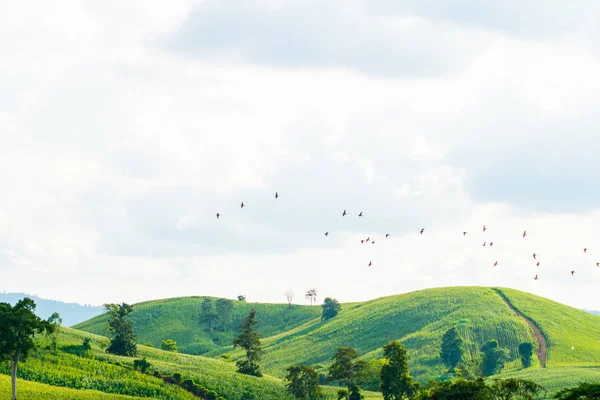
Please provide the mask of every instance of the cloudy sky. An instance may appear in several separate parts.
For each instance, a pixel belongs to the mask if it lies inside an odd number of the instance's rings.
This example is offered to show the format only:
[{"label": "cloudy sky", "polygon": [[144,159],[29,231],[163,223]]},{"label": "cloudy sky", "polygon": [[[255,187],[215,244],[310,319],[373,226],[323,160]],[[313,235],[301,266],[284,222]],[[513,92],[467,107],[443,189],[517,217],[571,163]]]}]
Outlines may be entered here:
[{"label": "cloudy sky", "polygon": [[[343,301],[358,301],[425,288],[458,285],[504,286],[532,292],[573,306],[600,309],[600,185],[600,5],[596,0],[544,1],[305,0],[103,1],[20,2],[0,0],[0,271],[0,291],[20,291],[60,300],[96,304],[188,295],[245,296],[252,301],[284,302],[283,290],[293,289],[296,303],[305,303],[302,293],[310,288]],[[537,268],[531,253],[537,252],[541,266]],[[376,243],[360,245],[369,235]],[[481,245],[494,240],[494,248]]]}]

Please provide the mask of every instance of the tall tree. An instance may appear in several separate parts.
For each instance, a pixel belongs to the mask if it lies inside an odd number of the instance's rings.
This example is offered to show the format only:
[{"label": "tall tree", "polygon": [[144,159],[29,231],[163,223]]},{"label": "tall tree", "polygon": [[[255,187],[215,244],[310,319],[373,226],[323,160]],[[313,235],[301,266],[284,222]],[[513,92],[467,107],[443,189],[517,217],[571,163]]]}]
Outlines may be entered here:
[{"label": "tall tree", "polygon": [[311,307],[316,300],[317,296],[317,290],[313,288],[313,289],[308,290],[305,295],[305,298],[310,301]]},{"label": "tall tree", "polygon": [[288,373],[286,377],[285,376],[287,391],[297,399],[308,400],[313,400],[320,399],[322,395],[322,390],[318,381],[318,374],[313,367],[302,365],[297,365],[286,368]]},{"label": "tall tree", "polygon": [[34,335],[44,333],[42,332],[52,333],[54,326],[50,323],[39,318],[34,312],[36,307],[35,302],[30,298],[25,297],[17,302],[14,307],[7,303],[0,303],[0,362],[8,359],[12,385],[12,399],[16,400],[16,389],[17,371],[19,362],[24,362],[31,351],[37,349],[33,339]]},{"label": "tall tree", "polygon": [[399,341],[394,340],[383,346],[385,360],[386,361],[381,370],[381,382],[380,389],[383,395],[384,400],[402,400],[406,398],[411,398],[416,392],[416,387],[412,377],[410,375],[408,365],[407,354],[406,350]]},{"label": "tall tree", "polygon": [[233,340],[234,349],[239,346],[244,349],[246,353],[246,358],[237,361],[238,372],[244,374],[262,377],[259,364],[261,353],[262,355],[262,345],[260,339],[260,335],[255,326],[259,323],[256,319],[256,311],[252,308],[249,314],[238,327],[239,333]]},{"label": "tall tree", "polygon": [[291,306],[294,295],[294,292],[290,289],[286,289],[288,290],[284,291],[284,294],[287,300],[289,306]]},{"label": "tall tree", "polygon": [[60,328],[61,325],[63,321],[59,314],[60,313],[54,312],[48,319],[48,323],[52,325],[51,341],[51,348],[55,350],[56,350],[57,346],[57,338]]},{"label": "tall tree", "polygon": [[334,299],[327,297],[324,301],[324,302],[322,306],[323,309],[322,314],[322,320],[330,319],[336,316],[342,308],[339,302],[335,299]]},{"label": "tall tree", "polygon": [[367,370],[367,363],[359,358],[357,350],[353,348],[344,347],[340,347],[332,359],[332,364],[329,368],[329,372],[327,378],[327,382],[336,381],[343,385],[347,388],[347,400],[349,400],[352,387],[361,382],[364,378],[365,371]]},{"label": "tall tree", "polygon": [[533,345],[532,343],[528,342],[524,342],[519,345],[518,349],[522,364],[523,367],[526,368],[530,367],[532,365]]},{"label": "tall tree", "polygon": [[134,357],[137,353],[137,348],[136,339],[131,322],[126,318],[133,310],[132,306],[126,303],[118,304],[111,303],[104,305],[108,319],[109,331],[113,337],[112,338],[109,346],[106,351],[109,353],[125,356]]},{"label": "tall tree", "polygon": [[462,360],[464,352],[463,345],[463,341],[458,330],[454,327],[446,331],[442,338],[440,357],[444,365],[448,367],[450,370],[454,370],[459,365]]},{"label": "tall tree", "polygon": [[234,308],[234,304],[232,300],[228,299],[218,299],[216,302],[216,306],[217,322],[221,330],[227,330],[232,321],[231,320],[231,315]]},{"label": "tall tree", "polygon": [[209,298],[204,298],[201,307],[201,317],[200,315],[201,322],[206,323],[208,331],[212,331],[212,323],[217,319],[217,315],[214,310],[213,301]]},{"label": "tall tree", "polygon": [[497,340],[490,340],[482,346],[481,350],[484,354],[481,368],[484,376],[490,376],[500,372],[503,368],[505,363],[509,358],[509,350],[507,349],[500,348]]}]

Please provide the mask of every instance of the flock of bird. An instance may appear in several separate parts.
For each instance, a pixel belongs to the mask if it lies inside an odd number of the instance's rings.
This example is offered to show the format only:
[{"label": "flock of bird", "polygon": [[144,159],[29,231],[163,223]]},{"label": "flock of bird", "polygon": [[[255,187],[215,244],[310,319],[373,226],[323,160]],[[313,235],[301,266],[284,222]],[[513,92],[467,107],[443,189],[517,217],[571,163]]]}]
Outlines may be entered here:
[{"label": "flock of bird", "polygon": [[[370,236],[365,239],[361,239],[360,242],[362,244],[368,243],[375,244],[375,242]],[[532,256],[537,267],[540,267],[541,263],[538,259],[538,256],[535,251]],[[489,242],[485,241],[482,245],[484,247],[488,246],[493,248],[494,242],[492,241]],[[346,209],[344,209],[340,216],[344,217],[348,214]],[[526,238],[528,235],[525,229],[522,234],[522,238]],[[421,228],[419,232],[422,236],[425,232],[425,228]],[[274,197],[276,200],[281,196],[276,191]],[[482,230],[484,234],[488,229],[484,224]],[[246,205],[242,201],[239,208],[243,209]],[[495,260],[493,266],[495,267],[499,265],[498,260]],[[570,270],[571,276],[575,276],[575,270]],[[539,280],[539,274],[535,274],[534,280]],[[216,214],[217,219],[219,219],[221,215],[218,211]],[[468,232],[466,231],[462,231],[463,236],[467,236]],[[373,265],[372,261],[369,261],[368,266],[369,268]],[[358,215],[358,217],[363,217],[363,212],[361,211]],[[329,236],[329,231],[327,231],[323,234],[327,237]],[[386,233],[384,238],[388,238],[391,234]],[[587,248],[583,248],[584,254],[587,254]],[[596,267],[600,267],[600,262],[596,262]]]}]

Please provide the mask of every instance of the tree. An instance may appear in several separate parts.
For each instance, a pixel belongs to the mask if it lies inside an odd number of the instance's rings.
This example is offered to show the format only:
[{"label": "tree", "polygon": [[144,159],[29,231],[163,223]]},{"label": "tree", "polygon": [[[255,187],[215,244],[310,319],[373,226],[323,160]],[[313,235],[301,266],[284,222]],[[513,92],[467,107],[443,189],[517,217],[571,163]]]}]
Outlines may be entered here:
[{"label": "tree", "polygon": [[600,399],[600,383],[584,382],[575,387],[562,389],[555,394],[554,399],[565,400],[575,400]]},{"label": "tree", "polygon": [[311,307],[313,304],[314,301],[315,303],[317,296],[317,290],[313,288],[313,289],[308,290],[305,295],[305,298],[310,301]]},{"label": "tree", "polygon": [[308,400],[320,399],[323,393],[318,381],[318,374],[314,368],[303,365],[297,365],[286,368],[287,376],[285,376],[287,391],[297,399]]},{"label": "tree", "polygon": [[441,347],[440,357],[444,365],[448,367],[451,372],[459,365],[462,360],[464,351],[463,346],[463,340],[460,336],[460,334],[456,328],[451,328],[443,335]]},{"label": "tree", "polygon": [[523,367],[526,368],[530,367],[532,365],[533,345],[532,343],[528,342],[524,342],[519,345],[518,349],[522,364]]},{"label": "tree", "polygon": [[471,380],[467,380],[460,378],[450,381],[430,381],[428,387],[420,391],[414,399],[421,400],[427,400],[431,399],[442,400],[489,400],[489,389],[482,377]]},{"label": "tree", "polygon": [[137,353],[136,339],[131,322],[126,318],[133,310],[132,306],[126,303],[118,304],[105,304],[104,307],[108,316],[109,331],[113,337],[106,351],[109,353],[125,356],[134,357]]},{"label": "tree", "polygon": [[200,318],[202,322],[207,324],[207,328],[209,332],[212,330],[212,324],[217,318],[217,314],[215,313],[212,300],[209,298],[204,298],[201,307],[201,316]]},{"label": "tree", "polygon": [[255,326],[259,323],[256,319],[256,311],[252,308],[249,314],[238,327],[239,333],[233,340],[234,349],[239,346],[244,349],[246,353],[246,358],[237,361],[238,372],[244,374],[262,377],[259,364],[258,366],[262,352],[262,347],[260,339],[260,335]]},{"label": "tree", "polygon": [[532,400],[537,399],[539,394],[545,390],[543,387],[534,382],[529,380],[511,378],[509,379],[494,379],[493,383],[490,387],[491,398],[495,400],[509,400],[513,399],[528,400]]},{"label": "tree", "polygon": [[160,347],[162,350],[174,352],[178,352],[178,348],[176,342],[176,341],[169,339],[165,340],[162,340]]},{"label": "tree", "polygon": [[238,302],[239,301],[245,302],[246,300],[246,296],[244,295],[238,295],[237,298]]},{"label": "tree", "polygon": [[48,333],[52,333],[54,327],[50,322],[40,319],[34,312],[36,307],[35,303],[31,298],[25,297],[17,302],[14,307],[7,303],[0,303],[0,346],[0,362],[8,359],[11,376],[12,388],[12,399],[16,400],[16,387],[17,371],[19,362],[24,362],[31,351],[36,349],[33,337],[37,334]]},{"label": "tree", "polygon": [[322,306],[323,310],[322,315],[322,320],[324,320],[332,318],[336,316],[341,310],[341,306],[339,302],[335,299],[332,299],[328,297],[324,300],[324,304]]},{"label": "tree", "polygon": [[410,375],[408,367],[407,354],[406,350],[399,341],[394,340],[383,346],[386,363],[382,366],[381,373],[381,380],[380,391],[382,392],[384,400],[401,400],[406,398],[410,398],[416,393],[416,387],[412,377]]},{"label": "tree", "polygon": [[51,348],[55,350],[56,350],[57,346],[57,336],[59,332],[60,328],[60,324],[61,325],[63,321],[59,314],[60,313],[54,312],[48,319],[48,323],[52,325],[53,326],[51,336]]},{"label": "tree", "polygon": [[481,368],[484,376],[490,376],[500,372],[503,368],[505,363],[509,358],[509,350],[507,349],[499,348],[498,341],[496,340],[491,340],[482,346],[481,350],[484,354],[483,360]]},{"label": "tree", "polygon": [[294,293],[291,289],[287,289],[284,293],[285,296],[287,300],[289,306],[291,306],[294,294]]},{"label": "tree", "polygon": [[231,323],[231,315],[234,308],[234,304],[232,300],[226,299],[217,299],[216,304],[217,324],[221,330],[226,330]]},{"label": "tree", "polygon": [[364,374],[367,368],[366,362],[362,360],[358,359],[358,353],[355,348],[340,347],[332,359],[332,364],[329,368],[327,379],[328,382],[334,381],[338,382],[347,388],[347,400],[349,400],[352,387],[359,383],[364,378]]},{"label": "tree", "polygon": [[138,359],[134,360],[133,364],[134,370],[140,370],[140,372],[144,373],[148,370],[151,365],[147,360],[145,357],[142,359]]}]

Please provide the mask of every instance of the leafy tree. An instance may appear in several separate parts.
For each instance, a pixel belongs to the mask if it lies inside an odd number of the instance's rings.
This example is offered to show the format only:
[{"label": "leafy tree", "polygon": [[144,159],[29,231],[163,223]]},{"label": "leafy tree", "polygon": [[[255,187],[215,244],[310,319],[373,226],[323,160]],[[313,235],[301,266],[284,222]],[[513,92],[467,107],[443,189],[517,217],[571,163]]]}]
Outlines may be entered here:
[{"label": "leafy tree", "polygon": [[140,372],[144,373],[148,370],[151,365],[147,360],[145,357],[142,359],[138,359],[134,360],[133,364],[134,370],[140,370]]},{"label": "leafy tree", "polygon": [[407,354],[406,350],[399,341],[394,340],[383,346],[384,356],[387,359],[381,370],[381,380],[380,391],[382,392],[384,400],[401,400],[406,398],[410,398],[416,393],[416,387],[412,377],[410,375],[408,367]]},{"label": "leafy tree", "polygon": [[459,365],[462,360],[464,352],[463,345],[463,340],[455,327],[446,331],[442,338],[440,357],[444,365],[448,367],[452,371]]},{"label": "leafy tree", "polygon": [[33,340],[34,334],[52,333],[54,327],[50,322],[40,319],[34,312],[36,307],[35,303],[31,298],[25,297],[17,302],[14,307],[7,303],[0,303],[0,362],[8,359],[12,385],[12,399],[16,400],[16,387],[17,371],[19,362],[24,362],[31,351],[37,349]]},{"label": "leafy tree", "polygon": [[217,322],[221,330],[227,330],[227,327],[232,323],[231,317],[234,307],[233,301],[228,299],[218,299],[216,302],[216,306]]},{"label": "leafy tree", "polygon": [[137,350],[136,339],[131,322],[125,318],[133,311],[132,306],[126,303],[118,304],[104,304],[108,319],[109,331],[113,337],[106,351],[113,354],[131,357],[137,355]]},{"label": "leafy tree", "polygon": [[565,400],[585,400],[600,399],[600,383],[584,382],[575,387],[562,389],[555,394],[554,399]]},{"label": "leafy tree", "polygon": [[212,324],[217,318],[217,314],[215,313],[212,300],[209,298],[204,298],[201,307],[201,316],[200,318],[202,322],[207,324],[207,328],[209,332],[212,330]]},{"label": "leafy tree", "polygon": [[318,399],[322,397],[322,390],[318,381],[318,374],[314,368],[303,365],[296,365],[287,368],[286,370],[288,373],[285,379],[287,382],[286,386],[289,393],[293,395],[296,399],[309,400]]},{"label": "leafy tree", "polygon": [[285,296],[287,300],[289,306],[291,306],[294,294],[294,293],[291,289],[287,289],[284,293]]},{"label": "leafy tree", "polygon": [[52,333],[50,334],[52,338],[52,342],[50,345],[51,348],[55,350],[58,345],[58,333],[60,329],[60,325],[63,321],[59,313],[55,312],[48,318],[48,323],[53,326],[52,327]]},{"label": "leafy tree", "polygon": [[339,302],[335,299],[332,299],[328,297],[324,300],[324,304],[322,306],[323,310],[322,315],[322,320],[324,320],[332,318],[336,316],[341,310],[341,306]]},{"label": "leafy tree", "polygon": [[498,341],[496,340],[490,340],[482,346],[481,350],[484,354],[481,368],[484,376],[490,376],[500,372],[503,368],[505,362],[509,360],[509,350],[507,349],[499,348]]},{"label": "leafy tree", "polygon": [[308,290],[305,295],[305,298],[310,301],[311,307],[313,304],[314,301],[315,303],[317,296],[317,290],[313,288],[313,289]]},{"label": "leafy tree", "polygon": [[237,298],[238,302],[239,301],[245,302],[246,300],[246,296],[244,295],[238,295]]},{"label": "leafy tree", "polygon": [[353,348],[344,347],[340,347],[332,359],[333,363],[329,368],[327,379],[327,382],[336,381],[345,386],[348,389],[347,400],[349,400],[351,388],[364,379],[367,366],[366,362],[358,358],[359,356],[357,350]]},{"label": "leafy tree", "polygon": [[162,340],[160,347],[162,350],[174,352],[178,352],[178,348],[176,343],[177,342],[170,339],[166,339],[168,340]]},{"label": "leafy tree", "polygon": [[518,349],[522,364],[523,367],[526,368],[530,367],[532,365],[533,345],[532,343],[528,342],[524,342],[519,345]]},{"label": "leafy tree", "polygon": [[489,389],[482,377],[471,380],[467,380],[460,378],[450,381],[430,381],[428,387],[421,390],[415,399],[420,400],[427,400],[431,399],[442,400],[489,400]]},{"label": "leafy tree", "polygon": [[373,391],[379,391],[381,383],[381,371],[383,366],[387,361],[383,359],[371,359],[366,362],[366,369],[364,375],[364,379],[361,383],[361,387],[366,390]]},{"label": "leafy tree", "polygon": [[258,362],[262,353],[262,345],[260,339],[260,335],[255,326],[259,323],[256,319],[256,311],[252,308],[249,314],[238,327],[239,333],[233,340],[234,349],[239,346],[244,349],[246,353],[246,358],[237,361],[236,363],[239,373],[261,377],[262,375]]},{"label": "leafy tree", "polygon": [[539,394],[545,390],[543,387],[534,382],[529,380],[517,379],[512,378],[510,379],[494,379],[493,383],[490,387],[491,398],[495,400],[509,400],[513,399],[528,400],[532,400],[537,399]]}]

